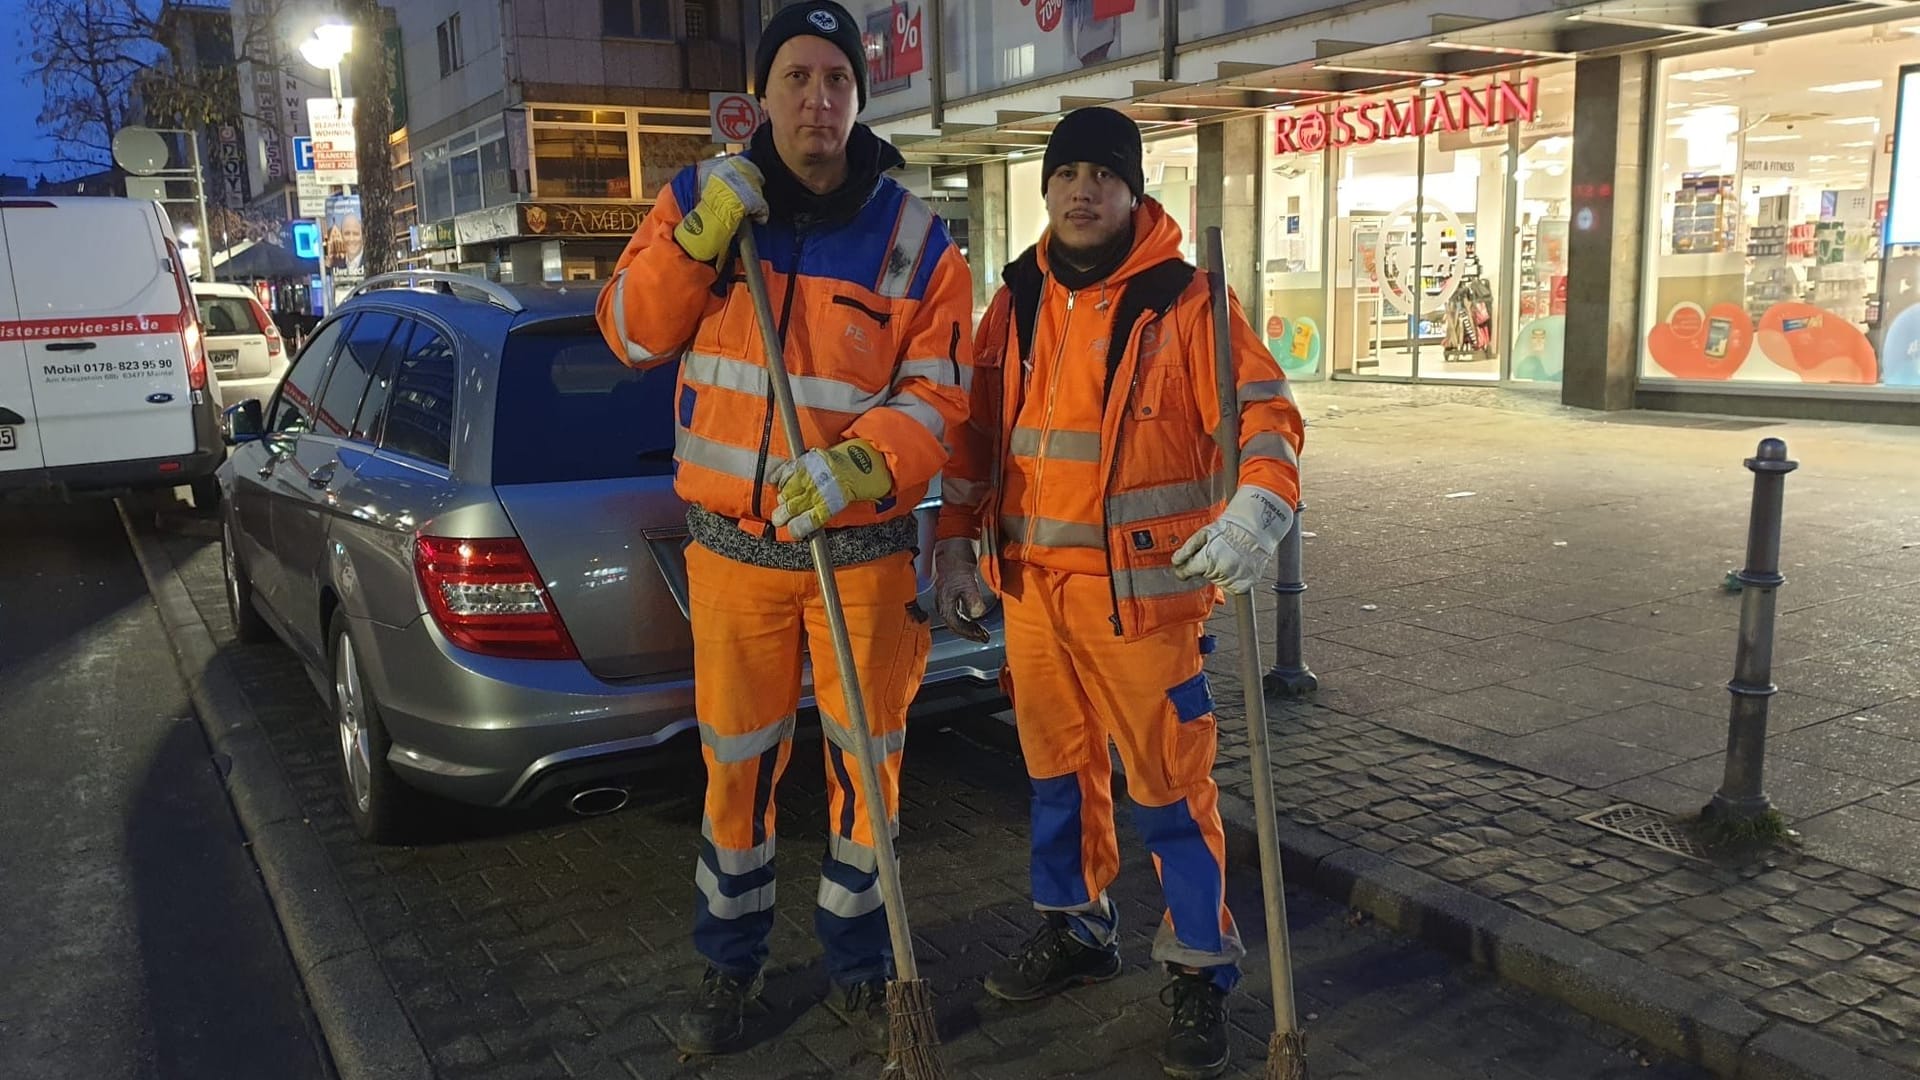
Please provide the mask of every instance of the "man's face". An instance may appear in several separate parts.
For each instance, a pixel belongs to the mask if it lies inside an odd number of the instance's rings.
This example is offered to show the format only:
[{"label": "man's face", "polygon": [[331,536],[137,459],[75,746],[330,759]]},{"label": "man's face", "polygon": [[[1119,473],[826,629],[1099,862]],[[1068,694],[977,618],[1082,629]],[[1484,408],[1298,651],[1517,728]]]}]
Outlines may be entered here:
[{"label": "man's face", "polygon": [[1110,243],[1130,227],[1134,198],[1125,181],[1111,170],[1097,164],[1079,162],[1060,165],[1048,178],[1044,195],[1054,240],[1076,250],[1096,249]]},{"label": "man's face", "polygon": [[858,102],[857,81],[850,61],[835,45],[822,38],[806,35],[790,38],[775,55],[764,100],[777,150],[790,167],[842,157],[856,117]]},{"label": "man's face", "polygon": [[356,217],[348,217],[342,222],[341,229],[342,239],[349,251],[358,251],[364,244],[364,229],[361,220]]}]

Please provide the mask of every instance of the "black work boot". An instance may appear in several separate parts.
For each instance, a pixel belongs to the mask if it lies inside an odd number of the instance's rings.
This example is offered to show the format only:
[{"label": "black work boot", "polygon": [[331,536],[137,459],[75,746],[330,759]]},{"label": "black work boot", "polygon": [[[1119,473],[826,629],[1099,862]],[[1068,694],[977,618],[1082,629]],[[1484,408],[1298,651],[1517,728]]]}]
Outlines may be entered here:
[{"label": "black work boot", "polygon": [[1049,912],[1044,925],[1010,958],[995,965],[985,981],[985,989],[995,997],[1012,1002],[1032,1001],[1072,987],[1105,981],[1119,975],[1122,965],[1117,944],[1102,948],[1087,944],[1070,933],[1065,915]]},{"label": "black work boot", "polygon": [[1173,1010],[1163,1056],[1163,1067],[1167,1075],[1182,1080],[1208,1080],[1221,1074],[1227,1066],[1229,1055],[1226,1012],[1226,992],[1217,988],[1208,973],[1172,971],[1175,980],[1162,991],[1161,1000]]},{"label": "black work boot", "polygon": [[708,967],[691,1003],[674,1024],[674,1042],[682,1053],[702,1055],[727,1053],[743,1049],[745,1044],[745,1012],[747,1005],[757,998],[764,984],[762,976],[757,974],[750,979],[741,979]]},{"label": "black work boot", "polygon": [[826,1007],[850,1027],[866,1049],[882,1057],[887,1056],[890,1048],[889,1019],[887,1005],[887,985],[884,979],[877,978],[847,986],[833,985],[825,1002]]}]

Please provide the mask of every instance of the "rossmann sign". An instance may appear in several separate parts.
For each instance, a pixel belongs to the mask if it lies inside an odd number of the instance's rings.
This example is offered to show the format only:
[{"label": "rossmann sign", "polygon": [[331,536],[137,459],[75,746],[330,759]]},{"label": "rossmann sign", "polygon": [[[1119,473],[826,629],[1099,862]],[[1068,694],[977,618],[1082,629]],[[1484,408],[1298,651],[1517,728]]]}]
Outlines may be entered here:
[{"label": "rossmann sign", "polygon": [[1443,132],[1469,131],[1477,127],[1491,129],[1532,120],[1538,108],[1539,79],[1531,77],[1490,82],[1480,87],[1443,88],[1421,95],[1338,105],[1319,110],[1279,115],[1276,120],[1275,147],[1281,153],[1314,153],[1332,146],[1366,145],[1378,141]]}]

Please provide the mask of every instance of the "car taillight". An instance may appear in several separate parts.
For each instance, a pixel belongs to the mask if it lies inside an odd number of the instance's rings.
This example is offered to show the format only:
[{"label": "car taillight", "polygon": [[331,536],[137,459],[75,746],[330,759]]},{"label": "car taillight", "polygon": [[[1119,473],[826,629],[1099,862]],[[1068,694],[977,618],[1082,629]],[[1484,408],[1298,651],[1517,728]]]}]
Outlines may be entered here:
[{"label": "car taillight", "polygon": [[266,339],[269,357],[276,357],[282,355],[283,347],[281,336],[276,326],[262,304],[256,299],[249,298],[250,307],[257,329]]},{"label": "car taillight", "polygon": [[414,560],[419,582],[436,623],[455,645],[472,652],[495,657],[525,659],[578,659],[578,653],[524,545],[517,538],[461,539],[421,536],[415,541]]},{"label": "car taillight", "polygon": [[203,336],[197,320],[190,312],[183,317],[181,338],[190,390],[203,391],[207,388],[207,357]]}]

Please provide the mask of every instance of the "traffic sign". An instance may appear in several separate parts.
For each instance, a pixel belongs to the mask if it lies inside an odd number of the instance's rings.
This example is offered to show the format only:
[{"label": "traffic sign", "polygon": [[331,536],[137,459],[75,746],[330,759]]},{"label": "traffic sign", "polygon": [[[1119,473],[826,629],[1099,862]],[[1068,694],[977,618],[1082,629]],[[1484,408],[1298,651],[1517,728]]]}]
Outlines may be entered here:
[{"label": "traffic sign", "polygon": [[312,138],[307,136],[294,136],[292,142],[294,167],[296,171],[311,171],[314,167],[314,151]]}]

